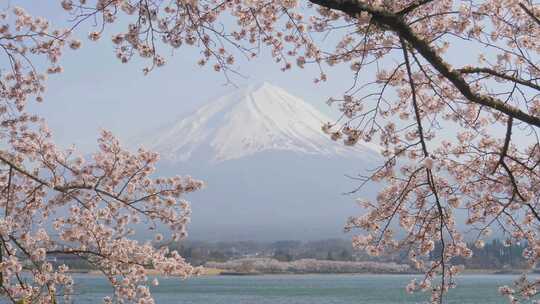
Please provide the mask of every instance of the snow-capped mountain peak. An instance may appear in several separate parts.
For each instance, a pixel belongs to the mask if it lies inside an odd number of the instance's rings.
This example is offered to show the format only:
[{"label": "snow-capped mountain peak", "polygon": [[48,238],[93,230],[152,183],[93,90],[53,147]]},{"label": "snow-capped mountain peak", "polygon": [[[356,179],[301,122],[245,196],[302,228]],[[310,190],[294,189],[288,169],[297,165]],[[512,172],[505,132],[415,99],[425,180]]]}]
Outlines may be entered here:
[{"label": "snow-capped mountain peak", "polygon": [[156,136],[148,137],[141,141],[146,148],[159,152],[164,159],[177,162],[189,160],[202,151],[209,151],[212,161],[224,161],[240,158],[260,152],[272,150],[281,151],[291,151],[308,154],[323,155],[345,154],[367,152],[372,154],[377,148],[369,146],[346,147],[341,143],[332,142],[320,129],[323,124],[332,120],[308,103],[269,83],[264,83],[257,85],[252,85],[221,97],[201,107],[193,114],[164,126],[155,132]]}]

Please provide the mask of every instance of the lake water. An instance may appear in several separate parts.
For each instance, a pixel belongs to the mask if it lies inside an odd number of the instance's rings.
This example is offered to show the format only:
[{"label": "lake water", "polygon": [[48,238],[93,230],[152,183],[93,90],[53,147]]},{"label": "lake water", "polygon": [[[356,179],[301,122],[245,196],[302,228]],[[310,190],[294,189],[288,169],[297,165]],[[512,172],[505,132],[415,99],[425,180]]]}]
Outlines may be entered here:
[{"label": "lake water", "polygon": [[[192,278],[185,281],[164,278],[160,279],[160,285],[152,289],[157,304],[174,304],[178,303],[193,304],[322,304],[339,304],[362,303],[378,304],[401,303],[424,303],[428,298],[428,294],[421,294],[409,295],[404,291],[404,287],[413,276],[407,275],[267,275],[263,276],[219,276]],[[511,283],[517,276],[503,275],[464,275],[459,278],[458,287],[449,294],[447,303],[471,304],[492,303],[508,303],[505,299],[499,296],[497,290],[498,286]],[[75,303],[100,303],[103,296],[110,294],[110,288],[104,278],[98,276],[75,274],[76,290]]]}]

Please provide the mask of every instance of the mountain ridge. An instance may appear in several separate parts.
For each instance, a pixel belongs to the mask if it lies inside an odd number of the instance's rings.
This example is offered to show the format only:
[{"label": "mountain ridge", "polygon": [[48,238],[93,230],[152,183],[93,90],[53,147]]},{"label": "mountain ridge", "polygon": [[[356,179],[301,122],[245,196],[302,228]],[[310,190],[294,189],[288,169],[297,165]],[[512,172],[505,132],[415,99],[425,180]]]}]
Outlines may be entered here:
[{"label": "mountain ridge", "polygon": [[321,125],[333,120],[310,104],[278,87],[266,82],[261,84],[249,86],[232,92],[207,103],[188,115],[164,125],[153,132],[156,136],[148,136],[142,140],[136,140],[137,144],[160,153],[165,160],[172,162],[184,162],[203,154],[208,156],[210,162],[218,162],[241,158],[253,154],[268,150],[278,150],[317,155],[339,155],[370,154],[377,153],[378,148],[374,145],[363,144],[353,147],[348,147],[333,141],[321,131]]},{"label": "mountain ridge", "polygon": [[[311,240],[325,238],[343,237],[343,227],[348,217],[360,211],[351,196],[342,195],[357,187],[356,181],[344,176],[365,173],[364,169],[371,169],[379,157],[376,147],[362,144],[352,147],[331,140],[320,128],[331,119],[300,98],[292,96],[283,89],[265,83],[240,89],[220,97],[200,107],[195,111],[163,126],[140,140],[135,144],[160,153],[161,159],[157,166],[158,175],[188,174],[204,181],[208,187],[185,196],[192,204],[192,221],[189,226],[190,239],[219,241],[228,240],[267,240],[296,239]],[[362,196],[374,197],[373,187]]]}]

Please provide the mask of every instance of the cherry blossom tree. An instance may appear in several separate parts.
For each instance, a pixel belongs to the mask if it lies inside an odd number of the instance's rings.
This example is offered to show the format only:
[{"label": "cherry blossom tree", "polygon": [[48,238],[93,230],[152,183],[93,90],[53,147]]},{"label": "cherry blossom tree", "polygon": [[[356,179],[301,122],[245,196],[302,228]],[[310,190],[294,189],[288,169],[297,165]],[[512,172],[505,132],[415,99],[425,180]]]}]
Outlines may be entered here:
[{"label": "cherry blossom tree", "polygon": [[[189,275],[193,270],[177,254],[129,239],[130,224],[138,220],[167,223],[176,239],[183,235],[189,212],[186,204],[175,201],[180,194],[200,188],[200,183],[189,178],[149,179],[157,156],[149,151],[125,152],[111,134],[105,132],[99,140],[99,149],[91,161],[76,157],[73,151],[63,151],[55,146],[42,120],[24,111],[27,100],[34,98],[41,102],[46,73],[61,73],[60,57],[65,48],[78,49],[82,42],[70,38],[81,24],[97,25],[88,35],[89,40],[112,39],[119,61],[126,63],[136,56],[148,60],[144,74],[167,63],[164,54],[188,46],[201,50],[200,65],[208,65],[230,77],[240,57],[253,58],[267,49],[283,71],[301,69],[311,64],[318,69],[314,82],[332,81],[327,70],[337,66],[350,67],[351,87],[340,96],[328,100],[342,111],[342,117],[321,127],[331,138],[347,145],[373,141],[382,145],[384,161],[368,176],[359,176],[360,189],[369,183],[380,183],[383,187],[375,200],[360,200],[365,215],[351,218],[347,229],[360,229],[363,233],[353,239],[354,246],[376,256],[392,250],[408,250],[411,261],[426,277],[408,284],[407,291],[430,290],[432,302],[442,303],[460,268],[454,262],[457,257],[470,257],[473,251],[467,247],[465,236],[474,237],[478,248],[494,229],[507,236],[507,243],[526,242],[524,255],[533,267],[540,257],[539,212],[540,148],[537,130],[540,126],[540,4],[532,0],[451,1],[447,0],[309,0],[64,0],[59,3],[67,11],[73,27],[63,30],[49,30],[49,23],[18,8],[1,18],[0,43],[7,63],[1,77],[1,185],[5,215],[1,228],[3,293],[13,301],[25,299],[48,304],[61,285],[68,289],[72,282],[63,268],[52,269],[46,258],[49,253],[66,252],[86,258],[106,274],[115,288],[114,300],[151,302],[147,287],[136,287],[145,282],[145,266],[151,265],[170,274]],[[502,286],[499,291],[513,302],[535,298],[540,281],[523,276],[512,286]],[[30,261],[32,280],[28,282],[19,278],[24,261]],[[35,58],[43,58],[50,63],[45,72],[34,66]],[[43,227],[52,222],[56,237]],[[61,209],[69,210],[68,216],[57,216]],[[114,32],[113,37],[103,37],[108,29]],[[459,214],[466,218],[459,224]]]},{"label": "cherry blossom tree", "polygon": [[0,46],[4,60],[0,76],[0,206],[2,213],[0,220],[0,295],[2,302],[25,303],[58,303],[63,295],[68,302],[74,282],[65,265],[54,267],[50,258],[56,254],[73,255],[85,260],[103,273],[114,287],[114,294],[103,300],[107,303],[153,303],[148,285],[147,268],[153,268],[164,274],[185,278],[197,272],[175,251],[168,251],[163,234],[155,234],[155,240],[139,241],[133,237],[134,229],[143,226],[155,230],[157,225],[167,227],[171,241],[185,237],[190,214],[189,204],[182,199],[182,195],[200,188],[202,183],[189,177],[153,178],[154,166],[158,158],[158,154],[141,149],[134,153],[124,150],[110,132],[103,131],[98,140],[98,149],[90,159],[79,156],[75,151],[62,149],[55,145],[44,120],[26,111],[26,103],[31,100],[42,101],[45,88],[46,75],[62,72],[59,60],[65,48],[78,49],[82,42],[70,38],[73,29],[52,30],[47,20],[31,16],[20,7],[0,15]]}]

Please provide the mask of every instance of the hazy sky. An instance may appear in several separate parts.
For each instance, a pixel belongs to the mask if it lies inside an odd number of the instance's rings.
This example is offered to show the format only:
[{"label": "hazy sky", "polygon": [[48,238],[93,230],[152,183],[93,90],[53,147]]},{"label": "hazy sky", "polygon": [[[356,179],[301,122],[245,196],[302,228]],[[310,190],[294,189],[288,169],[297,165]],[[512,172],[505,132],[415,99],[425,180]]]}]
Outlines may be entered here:
[{"label": "hazy sky", "polygon": [[[167,47],[161,49],[163,55],[167,55],[168,64],[155,70],[148,76],[143,75],[142,68],[146,65],[138,59],[128,64],[122,64],[116,59],[110,38],[113,33],[117,33],[118,27],[104,33],[103,38],[95,43],[85,38],[90,30],[91,23],[79,29],[76,34],[83,42],[83,48],[77,51],[66,50],[61,62],[66,72],[49,77],[45,103],[30,108],[46,118],[58,142],[64,145],[74,144],[87,153],[93,149],[99,129],[103,128],[111,130],[122,139],[126,140],[148,131],[188,113],[212,99],[235,89],[233,85],[226,85],[225,76],[221,73],[214,72],[211,66],[201,68],[196,63],[200,57],[198,48],[181,47],[173,55]],[[244,76],[233,76],[234,85],[240,86],[266,81],[283,88],[293,94],[306,100],[324,112],[336,112],[325,104],[326,100],[332,96],[340,96],[352,85],[352,75],[348,65],[342,65],[325,69],[330,81],[315,85],[312,80],[318,75],[318,67],[309,66],[304,70],[296,68],[287,72],[282,72],[279,65],[274,63],[267,48],[263,49],[260,57],[249,61],[238,56],[236,70]],[[69,16],[60,6],[60,1],[54,0],[39,1],[33,0],[11,0],[0,5],[2,9],[19,5],[35,16],[43,16],[50,20],[52,24],[61,27],[69,24]],[[457,40],[453,45],[453,49],[444,57],[452,63],[461,65],[482,49],[466,48]],[[361,75],[366,75],[365,79],[372,79],[374,70],[364,70]],[[467,49],[467,57],[462,53]]]},{"label": "hazy sky", "polygon": [[[144,134],[180,116],[187,114],[213,98],[228,93],[236,88],[231,85],[225,85],[226,80],[223,74],[215,72],[211,67],[199,67],[196,62],[200,58],[198,49],[183,47],[174,53],[167,56],[168,64],[155,70],[148,76],[143,76],[142,69],[145,65],[140,60],[127,64],[122,64],[116,59],[110,38],[113,32],[109,31],[104,34],[102,40],[93,43],[86,38],[89,28],[82,27],[76,34],[83,40],[83,48],[78,51],[67,50],[62,59],[64,73],[50,77],[44,103],[31,105],[31,110],[45,117],[53,131],[58,142],[63,145],[75,144],[82,152],[91,152],[96,145],[96,139],[101,128],[109,129],[125,141],[140,134]],[[318,75],[318,67],[308,66],[306,70],[294,69],[288,72],[282,72],[279,65],[274,64],[268,49],[263,49],[260,57],[252,61],[238,60],[237,71],[246,77],[234,76],[233,81],[238,87],[265,81],[281,87],[327,113],[336,112],[326,105],[326,100],[332,96],[339,96],[352,85],[352,73],[347,65],[324,69],[330,78],[328,82],[315,85],[312,80]],[[5,9],[9,6],[20,5],[36,16],[43,16],[50,20],[53,25],[65,26],[69,17],[61,8],[58,0],[12,0],[8,2],[0,2],[0,9]],[[461,42],[456,42],[445,56],[452,64],[461,65],[483,49],[464,48]],[[372,80],[374,71],[365,70],[360,76]],[[446,128],[438,134],[447,138],[454,128]],[[161,53],[166,56],[169,49],[163,48]]]},{"label": "hazy sky", "polygon": [[[201,68],[195,62],[200,58],[198,49],[182,48],[173,54],[168,53],[169,49],[162,49],[168,60],[168,64],[145,77],[141,71],[144,65],[141,61],[135,61],[129,64],[122,64],[116,59],[110,39],[111,32],[107,32],[99,42],[92,42],[85,39],[89,29],[83,28],[76,33],[83,41],[83,47],[77,51],[67,50],[62,59],[64,73],[49,77],[45,103],[31,108],[46,118],[58,142],[64,145],[75,144],[81,149],[88,150],[93,148],[99,128],[109,129],[122,138],[127,138],[152,129],[183,114],[188,113],[213,98],[234,90],[234,86],[226,85],[226,80],[223,74],[214,72],[211,66]],[[259,59],[238,61],[237,71],[246,77],[234,76],[234,83],[239,86],[267,81],[281,87],[313,104],[318,108],[327,112],[331,111],[325,102],[330,96],[338,96],[352,84],[350,70],[346,67],[327,69],[331,80],[326,83],[315,85],[312,80],[318,75],[318,69],[310,67],[305,70],[295,69],[288,72],[282,72],[279,65],[274,64],[268,50],[264,49]],[[69,17],[60,7],[59,1],[11,0],[9,4],[3,4],[2,8],[18,5],[25,8],[31,14],[48,18],[52,24],[65,25]]]}]

